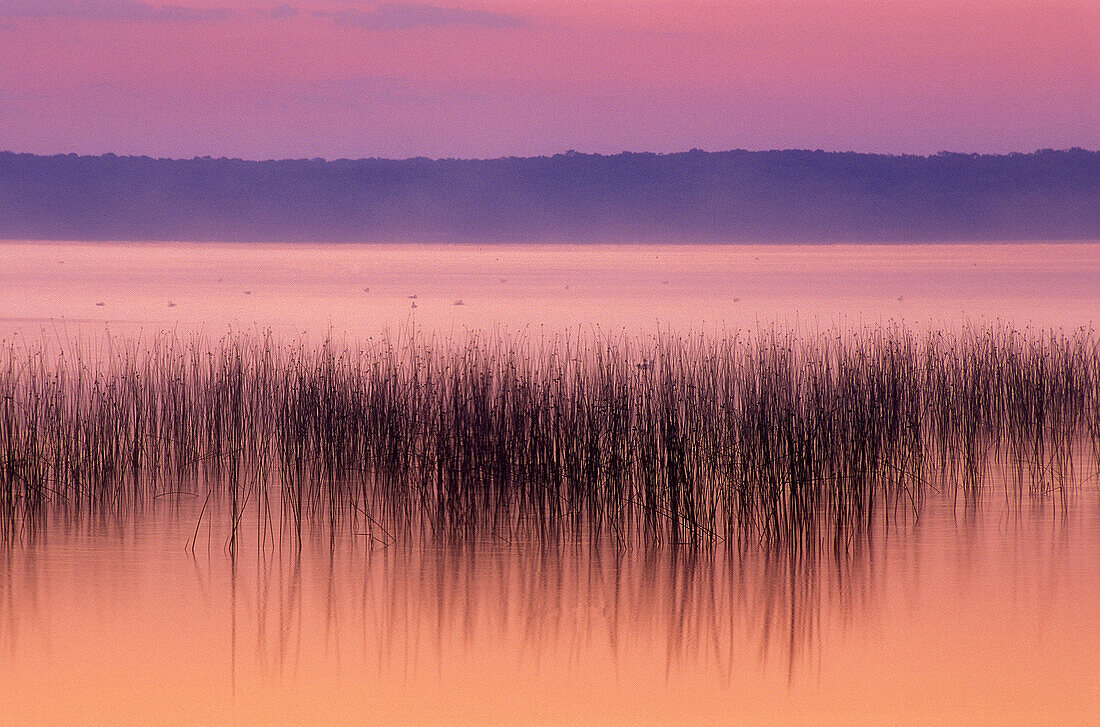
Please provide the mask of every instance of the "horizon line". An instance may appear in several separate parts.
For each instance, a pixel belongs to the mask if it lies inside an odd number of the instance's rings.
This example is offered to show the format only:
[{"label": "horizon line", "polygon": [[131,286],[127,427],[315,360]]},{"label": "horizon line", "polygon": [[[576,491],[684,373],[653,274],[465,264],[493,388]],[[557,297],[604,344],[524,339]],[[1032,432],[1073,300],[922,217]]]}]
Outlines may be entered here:
[{"label": "horizon line", "polygon": [[329,163],[375,161],[398,162],[422,161],[437,162],[486,162],[512,160],[533,160],[571,157],[610,158],[632,156],[668,157],[695,154],[715,155],[734,154],[776,154],[791,153],[890,158],[931,159],[937,157],[1002,158],[1052,153],[1074,153],[1099,154],[1100,150],[1077,146],[1060,148],[1037,148],[1030,151],[1015,151],[995,153],[942,150],[928,154],[872,152],[799,148],[750,149],[742,148],[708,150],[695,147],[687,150],[663,152],[625,150],[613,153],[583,152],[571,149],[553,154],[511,155],[488,157],[434,157],[422,156],[400,157],[369,156],[355,157],[282,157],[250,158],[235,156],[196,155],[191,157],[155,156],[144,154],[136,154],[59,152],[47,154],[0,149],[0,156],[28,156],[41,158],[74,157],[81,159],[137,159],[180,162],[203,161],[228,161],[252,163],[291,162]]}]

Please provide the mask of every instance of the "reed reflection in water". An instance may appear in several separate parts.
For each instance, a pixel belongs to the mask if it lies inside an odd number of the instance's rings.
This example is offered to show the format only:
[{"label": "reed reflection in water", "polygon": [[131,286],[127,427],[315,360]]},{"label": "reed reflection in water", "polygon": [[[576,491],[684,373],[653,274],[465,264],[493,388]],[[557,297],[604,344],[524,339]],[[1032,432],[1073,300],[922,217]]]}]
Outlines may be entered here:
[{"label": "reed reflection in water", "polygon": [[521,723],[624,723],[841,720],[869,713],[927,722],[948,719],[1013,719],[1041,709],[1056,719],[1086,716],[1097,704],[1091,663],[1100,581],[1093,566],[1100,551],[1093,489],[1063,510],[1041,501],[1012,505],[995,498],[979,509],[932,496],[919,520],[904,514],[876,526],[856,548],[793,558],[789,549],[731,548],[727,544],[630,546],[572,539],[521,543],[466,539],[380,544],[360,535],[308,538],[298,547],[257,548],[260,523],[252,516],[240,525],[240,546],[230,558],[228,512],[210,519],[194,551],[183,547],[200,506],[161,500],[141,518],[53,524],[35,540],[5,551],[0,590],[0,644],[9,655],[0,671],[8,721],[136,722],[157,715],[162,723],[212,722]]}]

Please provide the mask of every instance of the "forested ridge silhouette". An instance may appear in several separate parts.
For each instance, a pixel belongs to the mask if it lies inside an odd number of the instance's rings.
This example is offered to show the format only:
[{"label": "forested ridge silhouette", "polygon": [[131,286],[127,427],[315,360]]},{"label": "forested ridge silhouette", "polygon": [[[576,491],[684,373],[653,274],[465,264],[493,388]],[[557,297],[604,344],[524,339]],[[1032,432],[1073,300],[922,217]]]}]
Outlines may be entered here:
[{"label": "forested ridge silhouette", "polygon": [[1100,152],[1072,149],[996,155],[945,153],[926,156],[799,151],[579,154],[482,160],[438,159],[283,160],[261,161],[205,157],[182,160],[112,155],[94,156],[0,153],[0,238],[16,239],[292,241],[685,241],[936,241],[1100,238]]}]

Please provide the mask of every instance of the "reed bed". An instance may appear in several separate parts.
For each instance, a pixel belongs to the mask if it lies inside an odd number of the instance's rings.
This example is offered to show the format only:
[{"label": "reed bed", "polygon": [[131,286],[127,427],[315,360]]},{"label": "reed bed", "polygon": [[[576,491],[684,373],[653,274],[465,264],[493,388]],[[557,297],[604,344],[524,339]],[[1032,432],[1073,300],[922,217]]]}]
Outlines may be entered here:
[{"label": "reed bed", "polygon": [[596,332],[538,340],[471,334],[456,342],[414,333],[371,341],[362,346],[284,344],[267,335],[233,335],[216,342],[172,336],[119,344],[93,355],[75,346],[6,347],[0,354],[0,539],[11,543],[52,514],[68,518],[142,510],[165,496],[193,495],[212,511],[229,512],[232,542],[246,512],[261,517],[260,537],[349,532],[386,544],[418,532],[521,540],[588,536],[659,543],[722,542],[787,547],[848,547],[876,518],[902,509],[917,514],[930,491],[977,503],[995,489],[1015,497],[1067,497],[1096,474],[1100,453],[1100,343],[1090,330],[1050,333],[999,327],[920,335],[900,328],[809,335],[778,331],[720,336],[663,334],[650,338],[608,337]]}]

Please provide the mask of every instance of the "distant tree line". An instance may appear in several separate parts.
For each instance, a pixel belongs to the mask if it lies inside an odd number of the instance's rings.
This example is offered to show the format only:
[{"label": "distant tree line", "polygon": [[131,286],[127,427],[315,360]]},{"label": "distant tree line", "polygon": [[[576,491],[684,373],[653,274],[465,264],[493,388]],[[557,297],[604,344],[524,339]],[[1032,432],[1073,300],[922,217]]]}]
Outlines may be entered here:
[{"label": "distant tree line", "polygon": [[1074,149],[1003,155],[942,153],[930,156],[897,156],[813,151],[628,153],[607,156],[569,153],[546,157],[475,160],[386,159],[249,161],[208,157],[180,160],[114,156],[0,154],[0,237],[26,239],[292,241],[585,241],[856,241],[1066,239],[1100,238],[1100,152]]}]

